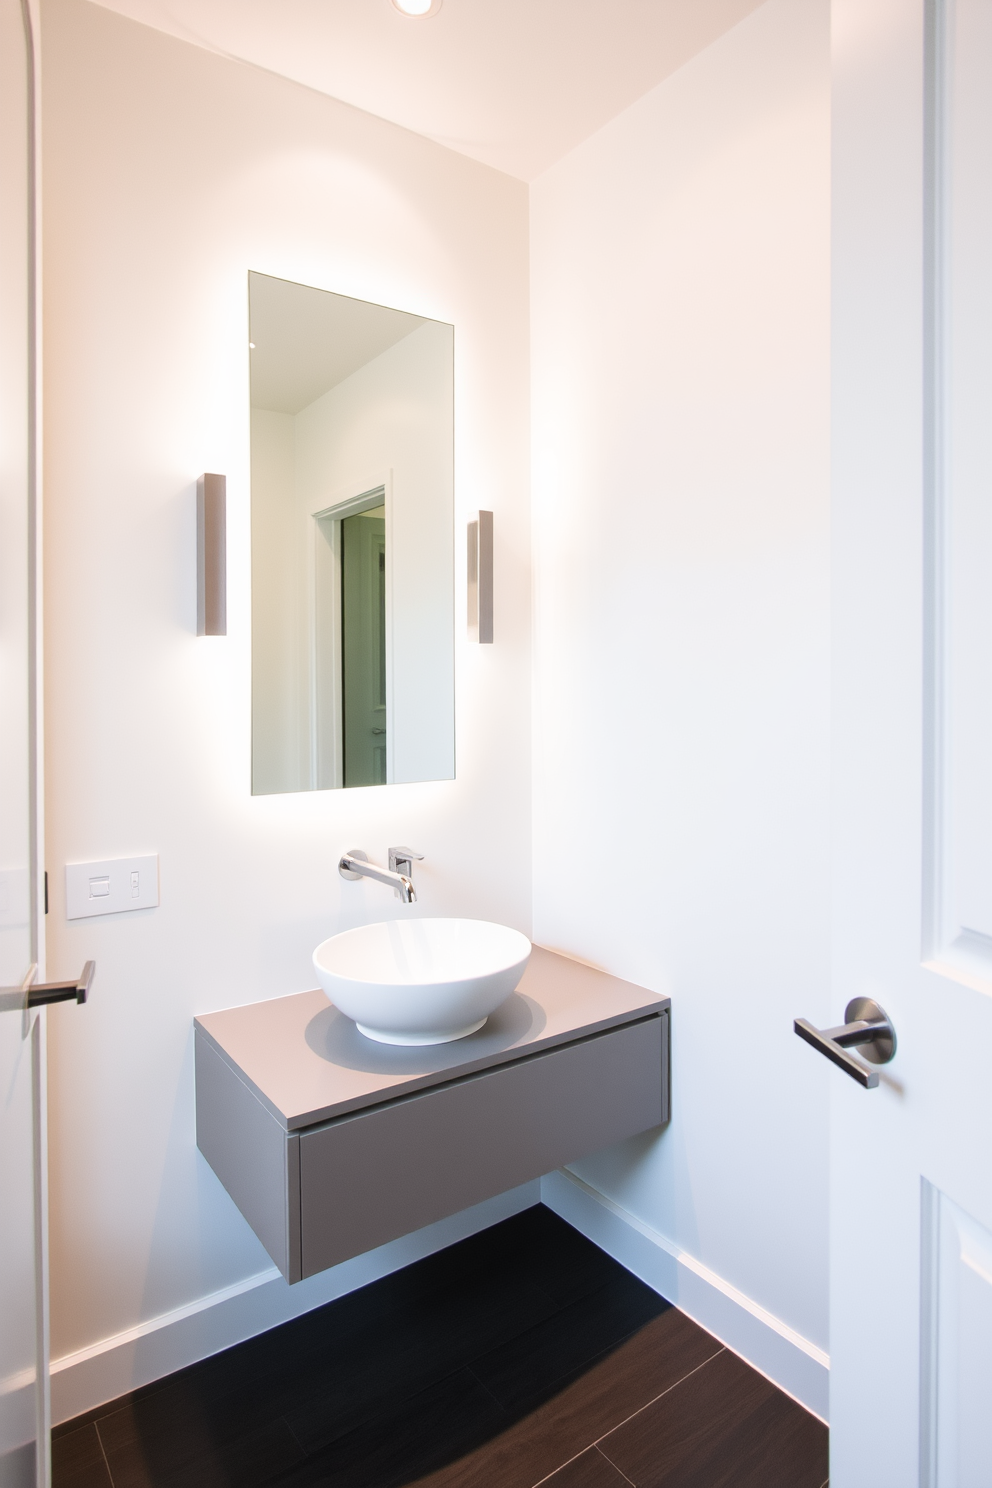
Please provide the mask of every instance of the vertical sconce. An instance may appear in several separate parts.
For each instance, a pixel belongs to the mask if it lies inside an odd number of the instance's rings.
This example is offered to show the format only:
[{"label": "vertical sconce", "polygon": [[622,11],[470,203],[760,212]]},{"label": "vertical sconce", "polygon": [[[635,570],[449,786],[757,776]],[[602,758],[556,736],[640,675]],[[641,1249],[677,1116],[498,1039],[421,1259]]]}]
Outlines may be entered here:
[{"label": "vertical sconce", "polygon": [[199,477],[197,484],[197,635],[226,635],[226,476],[217,474],[204,474]]},{"label": "vertical sconce", "polygon": [[470,640],[485,644],[493,643],[493,512],[480,510],[477,519],[468,524],[468,631]]}]

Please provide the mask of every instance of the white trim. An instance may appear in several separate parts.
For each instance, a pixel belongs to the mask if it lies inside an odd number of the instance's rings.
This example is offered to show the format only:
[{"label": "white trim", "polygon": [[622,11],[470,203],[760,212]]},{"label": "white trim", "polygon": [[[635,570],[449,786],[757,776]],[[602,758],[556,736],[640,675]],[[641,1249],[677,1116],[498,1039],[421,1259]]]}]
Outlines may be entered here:
[{"label": "white trim", "polygon": [[175,1325],[208,1309],[222,1304],[279,1278],[282,1273],[273,1265],[240,1281],[170,1311],[147,1320],[131,1328],[77,1351],[70,1353],[52,1361],[51,1372],[53,1376],[68,1369],[74,1369],[93,1360],[114,1349],[123,1348],[153,1334],[161,1328]]},{"label": "white trim", "polygon": [[339,521],[347,517],[384,506],[386,497],[386,482],[382,481],[372,488],[352,497],[341,500],[311,513],[314,520],[334,519]]},{"label": "white trim", "polygon": [[64,1421],[338,1298],[541,1201],[822,1421],[828,1420],[829,1355],[656,1231],[565,1169],[494,1198],[289,1288],[275,1267],[271,1267],[51,1362],[53,1422]]},{"label": "white trim", "polygon": [[541,1179],[541,1201],[688,1316],[818,1418],[827,1423],[829,1404],[829,1355],[658,1232],[565,1168]]},{"label": "white trim", "polygon": [[53,1423],[65,1421],[351,1292],[540,1202],[540,1180],[535,1180],[290,1287],[274,1266],[52,1361],[51,1372]]},{"label": "white trim", "polygon": [[[311,512],[307,527],[308,612],[307,633],[309,655],[310,785],[311,790],[337,788],[343,786],[342,706],[341,693],[342,687],[340,641],[334,626],[335,640],[327,647],[321,640],[318,612],[318,596],[322,588],[319,569],[325,570],[326,601],[333,615],[339,615],[341,599],[340,572],[340,523],[331,521],[329,532],[329,555],[322,551],[318,534],[321,512]],[[320,679],[322,674],[330,677],[331,702],[329,708],[324,707]]]},{"label": "white trim", "polygon": [[[42,119],[41,21],[39,0],[21,0],[21,14],[29,79],[28,94],[28,246],[30,280],[28,285],[29,383],[28,542],[29,576],[29,808],[31,828],[30,865],[34,888],[30,898],[32,955],[40,982],[46,978],[45,865],[44,617],[44,422],[43,337]],[[49,1488],[51,1471],[48,1088],[47,1081],[47,1008],[36,1013],[32,1030],[32,1128],[34,1177],[36,1369],[39,1387],[35,1387],[35,1481],[39,1488]]]}]

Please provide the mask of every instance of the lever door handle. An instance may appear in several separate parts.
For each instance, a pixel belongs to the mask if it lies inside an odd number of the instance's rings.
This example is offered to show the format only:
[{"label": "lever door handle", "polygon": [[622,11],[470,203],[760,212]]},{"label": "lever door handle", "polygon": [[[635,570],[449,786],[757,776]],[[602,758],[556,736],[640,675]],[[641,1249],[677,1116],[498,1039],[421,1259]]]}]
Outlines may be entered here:
[{"label": "lever door handle", "polygon": [[846,1051],[857,1046],[866,1059],[875,1064],[889,1063],[895,1055],[897,1043],[894,1027],[884,1010],[873,999],[855,998],[849,1002],[845,1011],[845,1024],[821,1031],[802,1018],[794,1020],[794,1032],[837,1065],[866,1089],[876,1088],[879,1082],[878,1072],[866,1069],[864,1064]]},{"label": "lever door handle", "polygon": [[27,1003],[28,1008],[56,1002],[74,1000],[79,1004],[86,1003],[95,973],[95,962],[91,960],[86,962],[79,977],[70,980],[53,982],[31,986],[28,990]]}]

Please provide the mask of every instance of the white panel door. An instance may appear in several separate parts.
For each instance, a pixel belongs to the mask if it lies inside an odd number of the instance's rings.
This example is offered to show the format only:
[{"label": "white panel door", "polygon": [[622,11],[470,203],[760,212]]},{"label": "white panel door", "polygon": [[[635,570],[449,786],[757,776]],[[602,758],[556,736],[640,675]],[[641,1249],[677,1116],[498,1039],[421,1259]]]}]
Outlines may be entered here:
[{"label": "white panel door", "polygon": [[831,1086],[831,1486],[839,1488],[988,1488],[992,1483],[992,0],[833,0],[833,568],[834,758],[833,991],[837,1024],[850,997],[871,996],[889,1013],[899,1038],[896,1056],[868,1091],[836,1069]]},{"label": "white panel door", "polygon": [[32,762],[37,733],[33,726],[32,526],[33,446],[34,441],[31,266],[33,243],[30,182],[32,144],[31,50],[20,0],[0,0],[0,1488],[33,1488],[48,1483],[48,1431],[43,1229],[43,1023],[18,989],[39,957],[37,876],[34,849],[36,809]]}]

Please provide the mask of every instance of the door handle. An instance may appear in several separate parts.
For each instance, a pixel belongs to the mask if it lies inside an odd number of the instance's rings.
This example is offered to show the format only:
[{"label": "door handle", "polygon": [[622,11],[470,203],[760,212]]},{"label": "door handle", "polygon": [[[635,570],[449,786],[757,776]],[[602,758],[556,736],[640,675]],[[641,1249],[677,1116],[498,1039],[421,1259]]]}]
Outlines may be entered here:
[{"label": "door handle", "polygon": [[79,977],[71,980],[34,985],[34,979],[37,973],[37,965],[33,963],[19,987],[0,987],[0,1011],[15,1010],[25,1010],[50,1003],[75,999],[76,1003],[84,1003],[87,999],[95,972],[95,961],[87,961]]},{"label": "door handle", "polygon": [[821,1031],[802,1018],[794,1020],[794,1032],[837,1065],[866,1089],[876,1088],[879,1082],[878,1073],[869,1069],[846,1051],[854,1046],[861,1050],[865,1058],[875,1064],[889,1063],[895,1055],[897,1043],[894,1027],[884,1010],[874,1000],[860,997],[851,1000],[845,1010],[845,1024]]},{"label": "door handle", "polygon": [[35,985],[28,988],[27,999],[28,1008],[57,1002],[74,1000],[79,1004],[86,1003],[95,973],[95,962],[91,960],[86,962],[79,977],[64,981],[59,981]]}]

